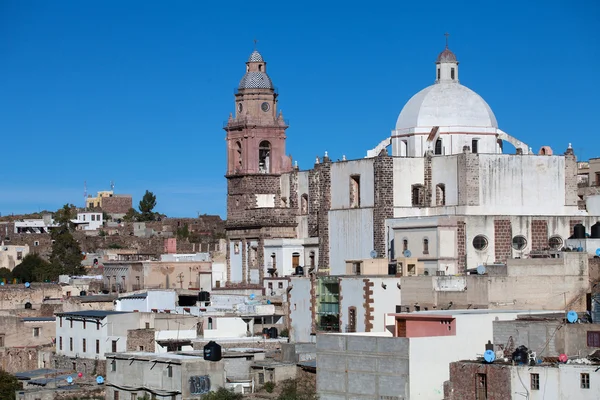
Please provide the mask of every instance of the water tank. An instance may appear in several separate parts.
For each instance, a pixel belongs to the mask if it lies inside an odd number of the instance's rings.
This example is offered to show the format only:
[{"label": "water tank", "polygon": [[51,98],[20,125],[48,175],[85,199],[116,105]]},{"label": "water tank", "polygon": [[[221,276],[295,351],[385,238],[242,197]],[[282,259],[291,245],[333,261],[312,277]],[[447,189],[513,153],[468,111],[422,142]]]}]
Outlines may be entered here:
[{"label": "water tank", "polygon": [[209,302],[210,300],[210,293],[206,291],[200,291],[198,296],[198,300],[201,302]]},{"label": "water tank", "polygon": [[269,329],[269,337],[272,339],[277,339],[278,337],[278,332],[277,328],[273,327],[272,327],[270,328]]},{"label": "water tank", "polygon": [[32,304],[30,302],[26,302],[24,306],[25,309],[32,309]]},{"label": "water tank", "polygon": [[86,296],[87,294],[87,292],[85,291],[80,291],[80,296]]},{"label": "water tank", "polygon": [[586,237],[585,232],[585,228],[583,224],[576,224],[573,229],[574,232],[573,237],[575,239],[585,239]]},{"label": "water tank", "polygon": [[211,361],[220,361],[222,358],[222,350],[220,345],[213,341],[211,341],[205,345],[203,350],[204,352],[204,360]]},{"label": "water tank", "polygon": [[388,266],[388,275],[396,275],[397,273],[397,264],[395,263],[389,263]]},{"label": "water tank", "polygon": [[518,364],[528,364],[529,359],[529,355],[527,347],[523,346],[520,346],[513,352],[512,357],[512,361],[513,361]]},{"label": "water tank", "polygon": [[302,276],[304,275],[304,268],[301,266],[296,266],[295,269],[295,275]]},{"label": "water tank", "polygon": [[600,239],[600,222],[596,222],[591,228],[591,238],[596,239]]}]

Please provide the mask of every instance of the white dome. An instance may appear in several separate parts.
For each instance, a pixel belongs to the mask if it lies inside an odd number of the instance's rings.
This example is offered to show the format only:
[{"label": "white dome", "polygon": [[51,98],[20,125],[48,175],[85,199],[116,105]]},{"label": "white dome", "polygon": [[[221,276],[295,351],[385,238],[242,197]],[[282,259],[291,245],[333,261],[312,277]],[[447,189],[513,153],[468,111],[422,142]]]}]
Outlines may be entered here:
[{"label": "white dome", "polygon": [[497,121],[489,105],[475,92],[457,82],[439,82],[424,89],[413,96],[406,104],[399,115],[396,125],[397,130],[410,128],[439,126],[452,127],[450,126],[497,128]]}]

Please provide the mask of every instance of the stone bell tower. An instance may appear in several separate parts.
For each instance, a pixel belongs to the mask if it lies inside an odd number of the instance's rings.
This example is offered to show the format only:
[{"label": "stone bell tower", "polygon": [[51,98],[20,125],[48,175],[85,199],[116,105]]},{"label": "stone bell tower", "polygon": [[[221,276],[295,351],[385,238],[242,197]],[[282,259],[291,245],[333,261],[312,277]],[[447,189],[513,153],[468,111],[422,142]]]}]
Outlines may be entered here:
[{"label": "stone bell tower", "polygon": [[[285,144],[287,124],[284,120],[282,113],[277,111],[277,101],[278,95],[266,70],[266,63],[260,53],[254,50],[246,63],[246,70],[235,95],[235,115],[231,114],[225,127],[227,147],[227,168],[226,177],[228,182],[227,205],[227,283],[259,283],[264,274],[265,265],[262,239],[272,237],[295,237],[295,228],[296,224],[294,211],[286,206],[286,199],[281,199],[281,175],[292,171],[291,158],[285,155]],[[273,233],[276,226],[277,234]]]}]

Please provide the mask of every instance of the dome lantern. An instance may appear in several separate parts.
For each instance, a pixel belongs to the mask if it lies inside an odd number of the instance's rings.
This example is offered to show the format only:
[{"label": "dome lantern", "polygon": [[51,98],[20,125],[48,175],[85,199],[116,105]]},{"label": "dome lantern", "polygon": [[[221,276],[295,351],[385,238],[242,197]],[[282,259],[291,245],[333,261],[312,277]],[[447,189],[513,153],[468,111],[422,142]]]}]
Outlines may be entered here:
[{"label": "dome lantern", "polygon": [[436,62],[436,78],[435,83],[445,82],[459,82],[458,77],[458,62],[456,56],[448,47],[448,38],[450,34],[446,33],[446,46],[444,50],[438,55]]}]

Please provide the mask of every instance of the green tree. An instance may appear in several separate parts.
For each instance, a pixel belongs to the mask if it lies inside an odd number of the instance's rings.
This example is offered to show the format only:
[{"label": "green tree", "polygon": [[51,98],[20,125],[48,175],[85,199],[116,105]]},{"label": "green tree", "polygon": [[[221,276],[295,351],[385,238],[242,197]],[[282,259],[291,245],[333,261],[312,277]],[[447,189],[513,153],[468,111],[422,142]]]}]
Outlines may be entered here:
[{"label": "green tree", "polygon": [[58,229],[52,232],[52,238],[54,241],[52,245],[52,251],[50,257],[50,262],[62,273],[70,275],[76,275],[83,274],[86,270],[80,265],[83,258],[82,252],[78,242],[74,238],[72,234],[68,230],[62,229]]},{"label": "green tree", "polygon": [[59,275],[63,274],[63,269],[58,265],[47,262],[43,260],[44,262],[36,267],[33,272],[34,280],[40,282],[50,281],[53,282],[58,281]]},{"label": "green tree", "polygon": [[6,280],[7,282],[11,280],[12,276],[12,272],[7,268],[3,267],[4,268],[0,268],[0,281]]},{"label": "green tree", "polygon": [[133,208],[130,208],[127,213],[123,216],[123,220],[127,222],[135,222],[137,221],[139,217],[139,213]]},{"label": "green tree", "polygon": [[222,387],[217,390],[210,392],[203,396],[203,400],[241,400],[244,396],[240,393],[234,393],[233,390],[229,390]]},{"label": "green tree", "polygon": [[16,377],[1,369],[0,370],[0,399],[5,400],[16,400],[16,391],[22,389],[22,385]]},{"label": "green tree", "polygon": [[22,282],[30,282],[35,281],[35,273],[36,269],[40,268],[44,268],[48,262],[40,257],[38,254],[32,253],[25,256],[20,264],[15,267],[12,272],[12,277],[18,279]]},{"label": "green tree", "polygon": [[66,228],[73,231],[74,226],[71,220],[76,218],[77,211],[76,207],[72,204],[65,204],[62,208],[56,211],[53,216],[54,221],[60,225],[61,227]]},{"label": "green tree", "polygon": [[190,235],[188,224],[186,222],[183,227],[179,228],[177,228],[176,234],[179,239],[185,239],[189,237]]},{"label": "green tree", "polygon": [[142,199],[139,203],[139,208],[140,214],[138,220],[141,221],[151,221],[155,220],[156,216],[153,210],[156,205],[156,196],[150,191],[146,190],[146,191]]}]

